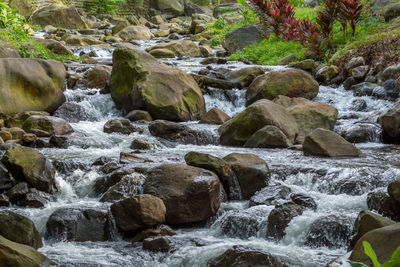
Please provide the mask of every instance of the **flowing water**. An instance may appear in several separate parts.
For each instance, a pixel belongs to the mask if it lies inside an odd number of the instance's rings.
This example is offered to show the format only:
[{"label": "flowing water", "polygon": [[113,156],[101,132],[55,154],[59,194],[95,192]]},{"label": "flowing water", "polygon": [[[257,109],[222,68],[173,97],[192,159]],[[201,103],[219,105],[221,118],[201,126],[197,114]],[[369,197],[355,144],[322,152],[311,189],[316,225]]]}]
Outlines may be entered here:
[{"label": "flowing water", "polygon": [[[12,209],[31,218],[44,237],[47,219],[59,207],[79,207],[107,210],[110,204],[99,202],[99,199],[90,197],[90,193],[95,180],[101,176],[98,169],[89,165],[99,156],[107,156],[118,160],[121,152],[130,152],[130,142],[138,136],[157,144],[156,148],[138,155],[147,160],[146,167],[156,166],[163,163],[183,163],[185,154],[190,151],[205,152],[221,157],[233,152],[253,153],[264,159],[269,165],[272,175],[270,184],[280,183],[291,188],[293,192],[306,194],[314,198],[319,207],[315,211],[307,210],[300,216],[293,219],[286,230],[286,235],[280,242],[266,239],[267,218],[274,206],[263,205],[250,207],[249,201],[234,201],[223,203],[217,214],[204,225],[196,228],[176,229],[177,234],[174,238],[180,245],[170,253],[156,253],[142,250],[141,245],[123,241],[115,230],[112,241],[104,242],[57,242],[50,240],[44,240],[45,246],[38,250],[61,266],[207,266],[208,261],[218,256],[234,245],[240,245],[261,250],[279,256],[292,266],[323,266],[335,258],[348,252],[345,243],[336,249],[307,247],[304,243],[306,235],[312,223],[319,218],[329,215],[338,215],[351,225],[360,211],[367,208],[366,201],[368,192],[383,187],[400,175],[398,164],[400,156],[397,148],[383,145],[377,142],[364,143],[356,145],[366,154],[366,158],[348,159],[336,159],[305,157],[301,151],[285,149],[248,149],[210,145],[204,146],[188,145],[166,146],[150,135],[146,124],[137,124],[145,129],[143,134],[135,133],[129,136],[103,133],[103,126],[108,119],[122,117],[121,113],[116,109],[110,95],[99,94],[99,90],[81,87],[75,90],[67,89],[65,93],[67,101],[79,104],[91,115],[93,121],[83,121],[72,123],[75,133],[69,136],[70,145],[68,149],[42,149],[42,152],[53,160],[74,166],[79,163],[82,168],[57,174],[57,201],[50,203],[42,209],[25,209],[14,207]],[[339,109],[339,119],[335,129],[339,134],[357,122],[375,123],[380,111],[390,108],[395,103],[368,97],[354,97],[352,92],[346,91],[342,87],[336,88],[321,86],[319,95],[315,101],[325,102]],[[243,110],[245,90],[236,89],[229,91],[213,89],[205,97],[207,108],[217,107],[232,116]],[[200,58],[166,59],[167,64],[174,65],[188,72],[195,72],[203,68]],[[113,48],[95,47],[74,48],[75,53],[95,51],[97,55],[96,59],[102,62],[111,62]],[[185,123],[193,128],[211,132],[217,137],[217,126],[201,125],[196,122]],[[353,111],[351,107],[354,99],[364,99],[367,104],[367,109],[361,112]],[[237,62],[230,62],[225,65],[212,65],[213,68],[239,69],[248,66]],[[139,44],[144,48],[154,44],[158,40],[140,41]],[[266,70],[279,70],[283,67],[265,66]],[[376,131],[373,136],[379,135],[379,127]]]}]

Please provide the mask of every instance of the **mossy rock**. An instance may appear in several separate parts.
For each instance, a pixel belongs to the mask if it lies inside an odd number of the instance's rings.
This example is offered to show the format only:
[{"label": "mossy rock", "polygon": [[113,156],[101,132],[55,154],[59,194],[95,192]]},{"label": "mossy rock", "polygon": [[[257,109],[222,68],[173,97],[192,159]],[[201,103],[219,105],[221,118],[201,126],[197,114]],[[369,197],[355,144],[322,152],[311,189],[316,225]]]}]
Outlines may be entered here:
[{"label": "mossy rock", "polygon": [[125,45],[119,47],[114,51],[113,58],[114,63],[111,78],[111,95],[118,108],[126,112],[137,109],[143,109],[148,111],[154,119],[164,119],[174,121],[179,121],[198,120],[205,112],[205,102],[201,91],[198,85],[192,76],[177,68],[165,65],[157,61],[154,57],[142,50],[132,45]]},{"label": "mossy rock", "polygon": [[86,28],[86,25],[82,18],[74,7],[55,4],[53,4],[44,7],[38,10],[32,15],[31,20],[32,24],[37,25],[44,27],[44,26],[51,25],[58,28],[71,29],[82,29]]},{"label": "mossy rock", "polygon": [[257,77],[250,86],[246,94],[246,104],[248,105],[260,99],[267,99],[272,100],[280,95],[291,97],[302,97],[308,99],[313,99],[318,95],[319,89],[319,84],[312,76],[303,70],[295,69],[283,71],[274,71]]},{"label": "mossy rock", "polygon": [[250,137],[258,130],[268,125],[272,125],[275,126],[283,132],[288,138],[293,143],[298,133],[298,126],[293,116],[283,107],[268,100],[264,99],[256,102],[248,107],[232,119],[226,122],[219,128],[220,142],[222,145],[243,146]]}]

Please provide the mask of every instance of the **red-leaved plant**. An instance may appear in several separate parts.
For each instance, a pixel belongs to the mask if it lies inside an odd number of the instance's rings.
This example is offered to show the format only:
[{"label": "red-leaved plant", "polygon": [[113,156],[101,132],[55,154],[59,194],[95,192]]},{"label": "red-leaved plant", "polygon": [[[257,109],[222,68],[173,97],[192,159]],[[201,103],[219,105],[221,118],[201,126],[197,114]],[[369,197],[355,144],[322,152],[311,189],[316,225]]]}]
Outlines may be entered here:
[{"label": "red-leaved plant", "polygon": [[296,19],[294,16],[294,7],[289,4],[288,0],[249,0],[258,12],[262,21],[267,26],[266,39],[272,31],[279,37],[288,41],[293,40],[301,42],[304,45],[310,47],[319,55],[323,55],[323,51],[324,47],[331,47],[331,42],[333,26],[337,19],[341,24],[346,38],[346,28],[349,21],[352,29],[353,36],[355,35],[356,25],[360,17],[363,6],[360,4],[360,0],[325,0],[323,10],[319,12],[315,23],[307,19]]}]

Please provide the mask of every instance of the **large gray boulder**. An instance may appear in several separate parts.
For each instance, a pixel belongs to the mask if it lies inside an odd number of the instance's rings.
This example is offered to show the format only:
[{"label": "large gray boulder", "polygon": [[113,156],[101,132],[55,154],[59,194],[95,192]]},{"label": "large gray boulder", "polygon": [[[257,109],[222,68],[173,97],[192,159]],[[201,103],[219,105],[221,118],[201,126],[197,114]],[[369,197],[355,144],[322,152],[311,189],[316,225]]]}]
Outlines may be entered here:
[{"label": "large gray boulder", "polygon": [[242,49],[247,46],[251,45],[255,43],[259,43],[265,39],[263,26],[259,25],[247,25],[249,26],[244,26],[237,29],[226,35],[223,45],[226,50],[230,53],[234,53]]}]

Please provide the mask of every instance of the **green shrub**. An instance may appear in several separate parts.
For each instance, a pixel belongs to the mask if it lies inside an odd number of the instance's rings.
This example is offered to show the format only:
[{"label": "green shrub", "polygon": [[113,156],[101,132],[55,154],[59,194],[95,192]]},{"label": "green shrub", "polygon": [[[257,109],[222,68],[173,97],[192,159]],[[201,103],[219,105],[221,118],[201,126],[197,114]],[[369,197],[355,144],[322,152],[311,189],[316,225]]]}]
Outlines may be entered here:
[{"label": "green shrub", "polygon": [[4,41],[11,44],[18,50],[22,57],[28,58],[35,57],[39,57],[45,59],[54,59],[58,60],[63,61],[70,58],[75,58],[72,56],[66,56],[56,55],[41,44],[30,39],[30,31],[33,31],[27,23],[25,18],[17,13],[16,11],[10,8],[7,4],[0,0],[0,40]]},{"label": "green shrub", "polygon": [[97,0],[93,2],[96,3],[92,6],[90,11],[94,14],[115,14],[118,10],[124,6],[126,6],[126,1],[124,0]]},{"label": "green shrub", "polygon": [[276,65],[277,61],[295,52],[298,55],[296,60],[301,60],[305,59],[304,52],[304,47],[300,43],[293,41],[285,41],[278,38],[274,35],[271,35],[269,39],[263,41],[258,44],[254,44],[246,47],[242,50],[235,53],[229,56],[229,60],[237,60],[241,58],[246,58],[257,64],[264,65]]}]

